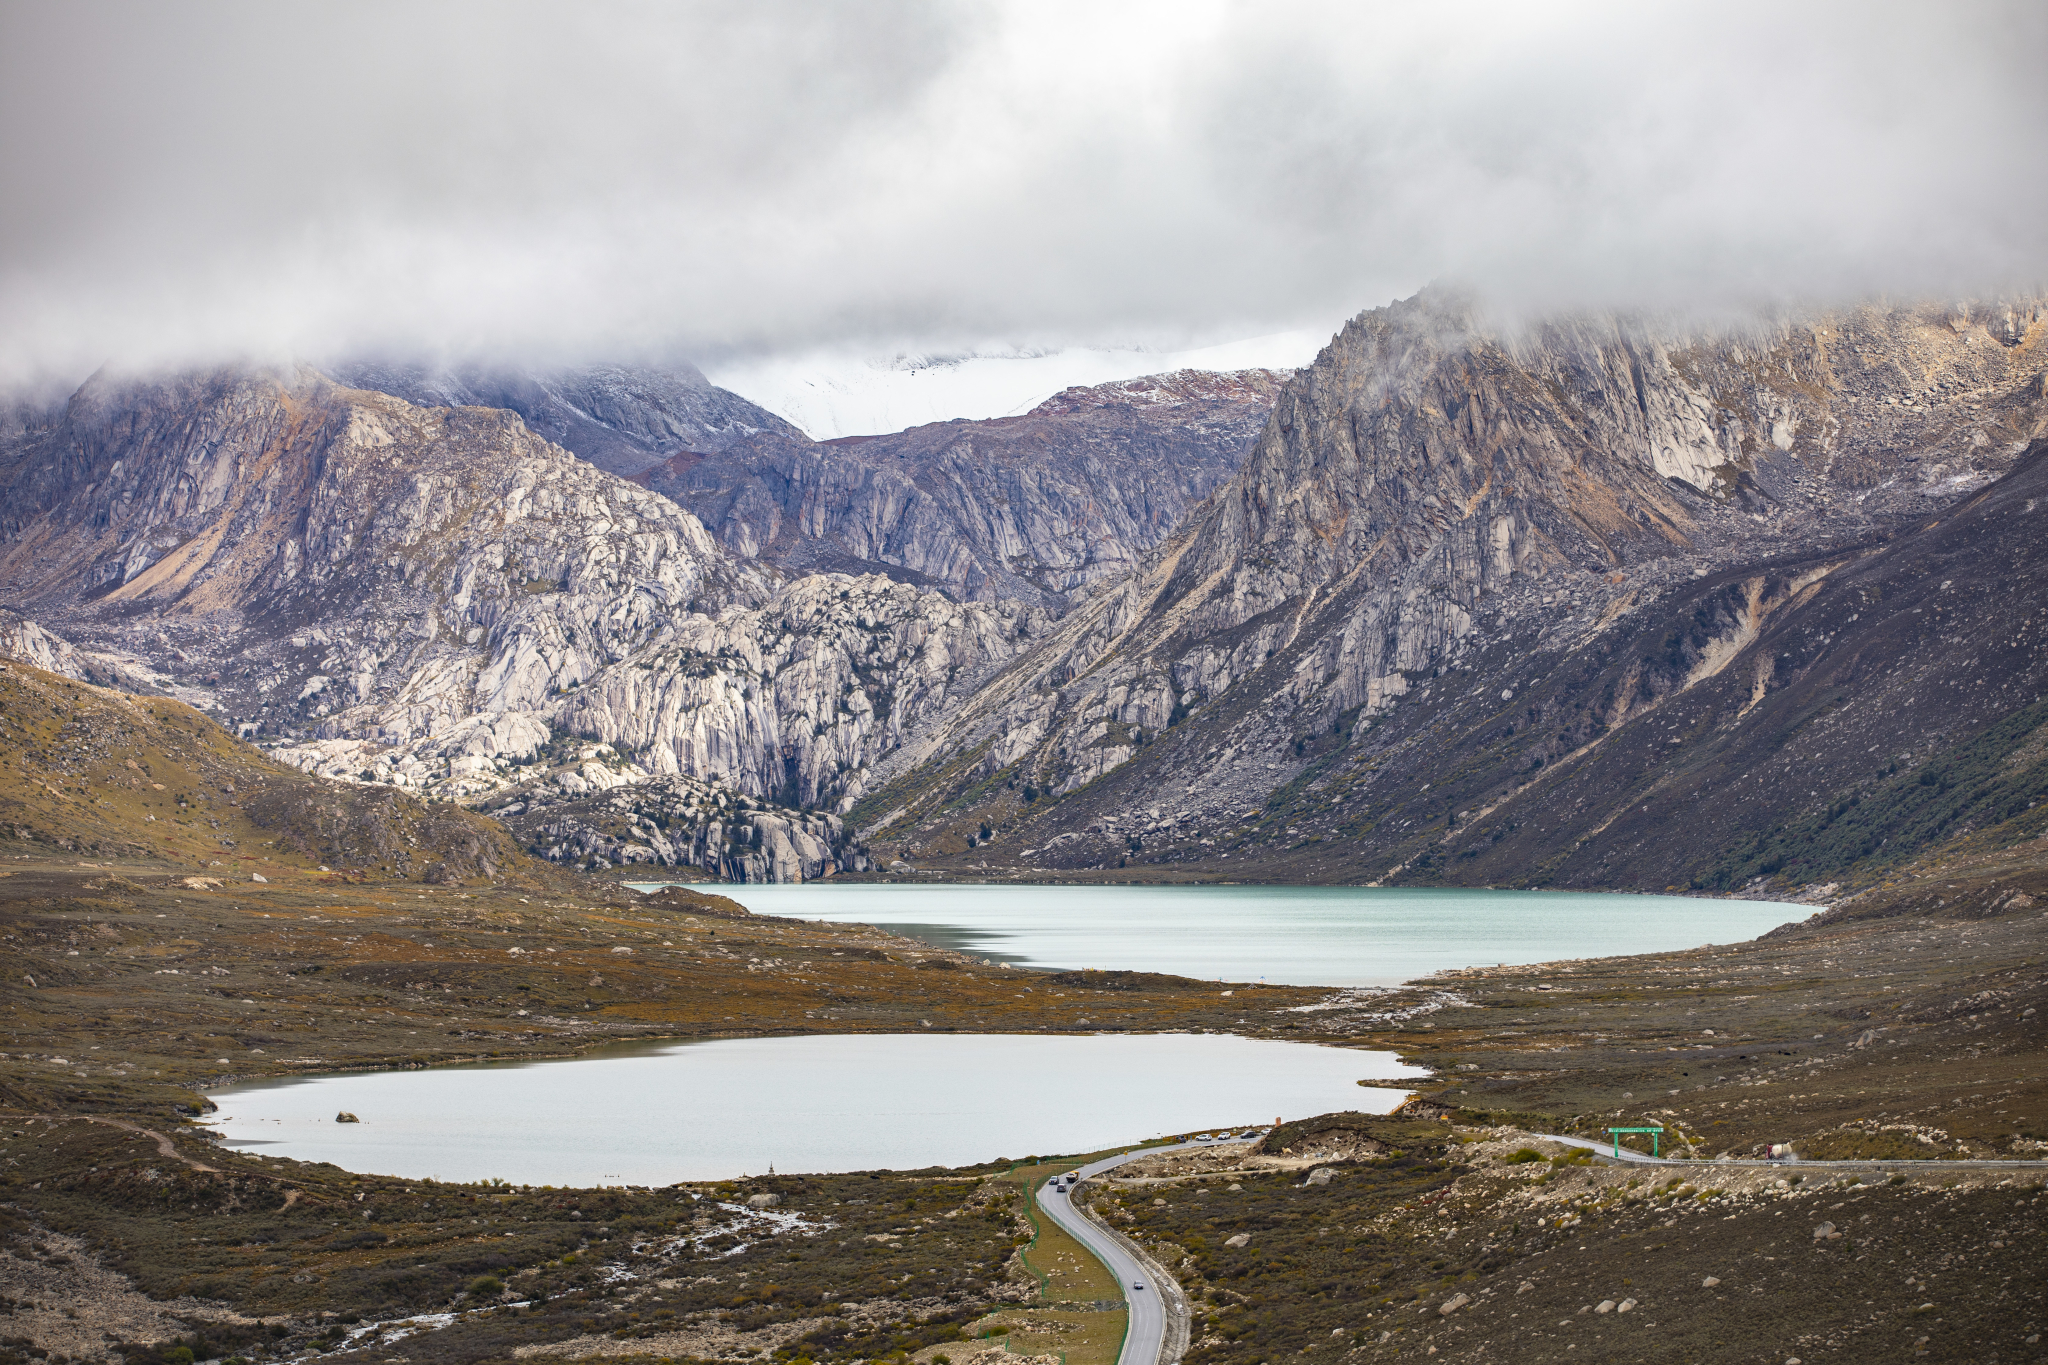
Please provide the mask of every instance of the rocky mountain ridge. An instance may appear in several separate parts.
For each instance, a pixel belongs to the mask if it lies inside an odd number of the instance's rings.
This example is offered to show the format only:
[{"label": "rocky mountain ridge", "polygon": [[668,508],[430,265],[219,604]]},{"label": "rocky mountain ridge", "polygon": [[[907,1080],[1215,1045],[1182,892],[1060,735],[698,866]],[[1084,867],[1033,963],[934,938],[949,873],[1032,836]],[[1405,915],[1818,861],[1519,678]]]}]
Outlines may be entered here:
[{"label": "rocky mountain ridge", "polygon": [[696,367],[680,362],[660,366],[611,364],[546,370],[472,364],[457,367],[355,360],[324,367],[322,371],[344,385],[386,393],[420,407],[483,407],[515,411],[530,430],[609,472],[629,477],[682,452],[713,453],[763,433],[801,440],[804,433],[782,418],[710,382]]},{"label": "rocky mountain ridge", "polygon": [[[901,861],[964,875],[1146,875],[1735,886],[1790,866],[1841,866],[1846,837],[1812,821],[1853,797],[1871,836],[1860,867],[1906,829],[1974,829],[2030,789],[2031,760],[2001,769],[2035,694],[2031,658],[1992,648],[2031,631],[2030,442],[2044,434],[2048,333],[2040,300],[1951,307],[1868,307],[1694,335],[1611,317],[1567,318],[1502,334],[1457,297],[1429,294],[1357,317],[1297,378],[1178,375],[1059,395],[1028,416],[823,446],[761,432],[623,481],[537,434],[512,410],[415,404],[304,370],[93,379],[59,410],[13,409],[0,439],[0,594],[23,614],[10,638],[67,670],[118,665],[129,683],[180,687],[305,771],[492,805],[534,849],[562,862],[654,863],[750,877],[842,875]],[[1854,669],[1819,703],[1809,681],[1851,639],[1907,650],[1896,686]],[[1733,795],[1781,749],[1813,774],[1809,807]],[[1967,768],[1974,793],[1937,821],[1898,782]],[[1615,847],[1672,790],[1716,818],[1663,817],[1667,849]],[[1964,612],[1901,566],[1939,563],[1982,598]],[[1945,669],[1985,679],[1968,708],[1925,709]],[[1842,766],[1851,734],[1874,756],[1900,733],[1878,777]],[[1604,792],[1641,791],[1640,810],[1594,809]],[[1713,829],[1726,857],[1684,852]]]},{"label": "rocky mountain ridge", "polygon": [[1187,371],[1063,391],[1022,416],[928,424],[897,433],[818,442],[775,432],[736,442],[718,454],[683,453],[634,477],[694,512],[731,552],[797,572],[880,573],[973,602],[1012,599],[1063,612],[1093,587],[1125,575],[1237,469],[1262,428],[1287,376],[1274,370],[1227,373]]},{"label": "rocky mountain ridge", "polygon": [[84,645],[158,656],[243,733],[269,742],[311,772],[470,799],[515,783],[560,734],[628,746],[645,775],[687,775],[748,796],[826,808],[859,794],[867,768],[908,730],[966,694],[983,671],[1009,658],[1044,615],[1016,604],[966,604],[879,578],[814,577],[793,582],[730,557],[689,513],[542,440],[507,410],[424,407],[299,372],[235,372],[87,384],[58,419],[0,448],[7,539],[0,551],[0,584],[39,625]]},{"label": "rocky mountain ridge", "polygon": [[[1868,308],[1783,322],[1742,336],[1667,337],[1617,319],[1571,319],[1511,336],[1491,335],[1461,300],[1427,296],[1358,317],[1286,391],[1244,470],[1137,574],[1080,607],[937,734],[895,758],[898,779],[855,812],[881,855],[976,871],[1153,868],[1346,880],[1405,874],[1409,838],[1429,822],[1409,812],[1388,825],[1383,807],[1409,807],[1445,773],[1390,763],[1387,746],[1422,742],[1390,719],[1449,687],[1510,700],[1564,662],[1618,649],[1650,620],[1690,616],[1671,664],[1612,679],[1599,724],[1618,728],[1665,694],[1745,663],[1764,620],[1812,586],[1772,576],[1773,564],[1812,561],[1817,573],[1916,525],[2002,476],[2043,425],[2048,332],[2039,300],[1964,309]],[[1302,791],[1327,789],[1344,773],[1344,791],[1307,820]],[[1694,587],[1725,590],[1746,584],[1725,602],[1695,601]],[[1296,846],[1315,850],[1311,861],[1278,856]],[[1505,773],[1483,801],[1506,799]]]}]

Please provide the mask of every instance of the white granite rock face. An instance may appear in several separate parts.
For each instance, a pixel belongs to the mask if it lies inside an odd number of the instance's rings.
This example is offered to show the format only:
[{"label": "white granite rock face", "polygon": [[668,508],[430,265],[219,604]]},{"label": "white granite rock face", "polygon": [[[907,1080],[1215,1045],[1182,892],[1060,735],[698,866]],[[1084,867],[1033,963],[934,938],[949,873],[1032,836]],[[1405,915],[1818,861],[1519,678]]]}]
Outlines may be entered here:
[{"label": "white granite rock face", "polygon": [[[15,529],[0,559],[9,595],[83,638],[162,649],[223,719],[309,771],[473,800],[520,780],[521,770],[578,737],[622,746],[643,775],[693,776],[791,805],[842,805],[861,791],[871,765],[1026,645],[1046,614],[1011,604],[968,604],[877,577],[818,576],[793,583],[733,559],[690,513],[535,436],[511,413],[475,408],[420,408],[380,393],[343,389],[305,370],[287,374],[226,373],[123,386],[98,379],[74,398],[63,421],[20,442],[6,518]],[[802,850],[768,865],[805,867],[818,860]]]},{"label": "white granite rock face", "polygon": [[849,805],[863,792],[870,768],[912,734],[944,718],[1048,624],[1046,612],[1014,603],[960,603],[877,576],[813,575],[790,584],[761,609],[729,612],[714,620],[686,619],[633,656],[593,678],[560,708],[561,723],[571,731],[624,742],[648,771],[709,778],[801,806]]},{"label": "white granite rock face", "polygon": [[0,610],[0,655],[26,663],[47,671],[71,677],[82,677],[80,658],[71,643],[14,612]]},{"label": "white granite rock face", "polygon": [[[684,613],[637,650],[584,676],[564,675],[537,651],[510,650],[474,658],[469,668],[441,666],[413,675],[393,700],[322,712],[319,689],[304,700],[317,714],[319,739],[280,745],[277,757],[331,776],[384,781],[459,799],[476,800],[521,779],[521,769],[560,742],[591,738],[629,754],[641,774],[692,776],[794,806],[847,807],[862,794],[872,765],[902,744],[905,734],[936,722],[1029,641],[1032,623],[1044,626],[1046,613],[1014,604],[962,604],[876,576],[817,575],[787,585],[761,608],[731,608],[714,617]],[[464,703],[509,697],[527,704],[463,714]]]},{"label": "white granite rock face", "polygon": [[68,640],[17,613],[0,608],[0,657],[16,659],[44,670],[97,685],[134,692],[182,695],[187,690],[178,687],[172,678],[152,669],[146,662],[133,656],[81,649]]}]

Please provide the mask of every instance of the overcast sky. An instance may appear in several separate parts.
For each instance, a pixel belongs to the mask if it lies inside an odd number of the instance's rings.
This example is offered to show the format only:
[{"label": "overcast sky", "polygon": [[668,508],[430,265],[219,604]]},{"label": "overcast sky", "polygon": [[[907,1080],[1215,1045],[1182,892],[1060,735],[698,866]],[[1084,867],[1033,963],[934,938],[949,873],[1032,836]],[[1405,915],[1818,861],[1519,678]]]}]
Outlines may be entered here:
[{"label": "overcast sky", "polygon": [[1107,344],[1192,345],[1336,320],[1439,279],[1463,280],[1503,306],[1728,307],[2037,286],[2048,241],[2048,6],[2031,3],[1647,4],[1083,3],[592,3],[95,3],[0,0],[0,375],[76,375],[107,360],[148,363],[351,352],[487,353],[545,361],[674,353],[706,360],[837,347]]}]

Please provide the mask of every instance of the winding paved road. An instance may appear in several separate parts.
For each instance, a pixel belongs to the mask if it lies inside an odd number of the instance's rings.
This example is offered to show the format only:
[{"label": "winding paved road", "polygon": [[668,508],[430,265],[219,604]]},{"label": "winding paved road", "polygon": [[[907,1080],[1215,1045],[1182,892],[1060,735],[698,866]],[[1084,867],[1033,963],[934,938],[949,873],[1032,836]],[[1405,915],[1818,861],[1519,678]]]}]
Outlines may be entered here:
[{"label": "winding paved road", "polygon": [[[1038,1207],[1107,1266],[1118,1281],[1129,1309],[1129,1325],[1117,1365],[1160,1365],[1170,1322],[1180,1325],[1179,1341],[1185,1343],[1189,1310],[1179,1284],[1162,1270],[1146,1264],[1129,1240],[1093,1221],[1071,1202],[1071,1186],[1062,1191],[1047,1180],[1035,1194]],[[1796,1159],[1711,1161],[1651,1157],[1622,1148],[1621,1160],[1647,1164],[1689,1166],[1824,1166],[1837,1168],[1867,1166],[1925,1169],[1938,1166],[2033,1167],[2048,1164],[2036,1161],[1981,1161],[1803,1162]],[[1077,1168],[1082,1179],[1094,1178],[1132,1160],[1185,1149],[1218,1145],[1213,1142],[1192,1142],[1135,1149]],[[1553,1134],[1530,1134],[1542,1138],[1612,1156],[1612,1145]]]},{"label": "winding paved road", "polygon": [[[1180,1339],[1185,1342],[1188,1308],[1179,1284],[1161,1271],[1146,1266],[1133,1251],[1135,1245],[1089,1218],[1071,1202],[1071,1188],[1057,1191],[1049,1180],[1036,1193],[1037,1204],[1054,1222],[1100,1259],[1117,1279],[1129,1308],[1129,1325],[1117,1365],[1159,1365],[1170,1318],[1181,1327]],[[1082,1179],[1093,1178],[1126,1162],[1189,1148],[1216,1146],[1216,1142],[1192,1142],[1141,1148],[1078,1167]]]}]

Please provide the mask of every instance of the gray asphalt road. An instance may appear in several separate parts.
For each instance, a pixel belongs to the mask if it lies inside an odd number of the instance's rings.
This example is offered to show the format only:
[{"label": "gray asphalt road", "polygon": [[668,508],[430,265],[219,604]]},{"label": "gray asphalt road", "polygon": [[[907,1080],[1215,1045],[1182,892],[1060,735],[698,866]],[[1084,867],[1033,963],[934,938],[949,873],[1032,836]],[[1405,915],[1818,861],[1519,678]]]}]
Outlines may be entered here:
[{"label": "gray asphalt road", "polygon": [[[1072,1205],[1069,1191],[1056,1191],[1049,1180],[1036,1194],[1038,1205],[1051,1219],[1099,1258],[1117,1278],[1129,1308],[1129,1327],[1117,1365],[1154,1365],[1159,1360],[1169,1313],[1185,1318],[1187,1309],[1179,1285],[1169,1279],[1160,1283],[1123,1245]],[[1160,1153],[1215,1144],[1211,1143],[1187,1143],[1143,1148],[1078,1167],[1083,1179],[1094,1177],[1127,1162]]]},{"label": "gray asphalt road", "polygon": [[[1056,1223],[1095,1255],[1115,1274],[1129,1308],[1129,1327],[1117,1365],[1157,1365],[1170,1313],[1185,1318],[1187,1307],[1177,1282],[1155,1278],[1119,1241],[1073,1206],[1069,1190],[1056,1190],[1049,1180],[1036,1192],[1037,1205]],[[2033,1167],[2047,1162],[1934,1162],[1804,1163],[1793,1160],[1715,1162],[1666,1159],[1659,1160],[1622,1148],[1621,1159],[1646,1164],[1693,1166],[1881,1165],[1923,1169],[1935,1166]],[[1137,1149],[1078,1167],[1082,1179],[1095,1177],[1130,1161],[1160,1153],[1215,1144],[1194,1142]],[[1612,1146],[1559,1135],[1537,1134],[1532,1135],[1612,1156]]]}]

